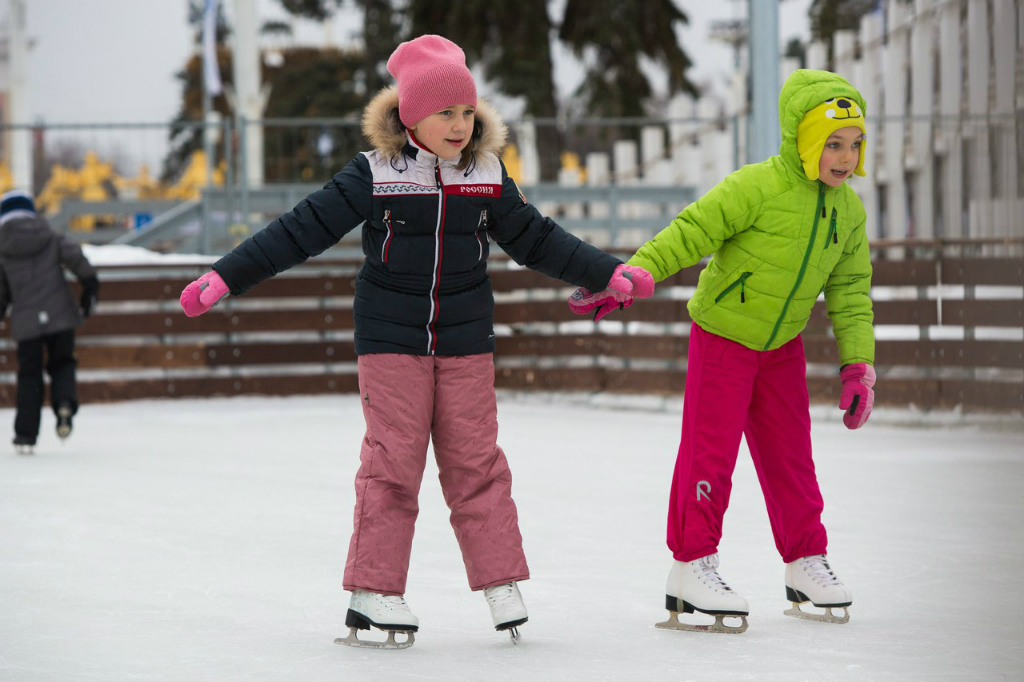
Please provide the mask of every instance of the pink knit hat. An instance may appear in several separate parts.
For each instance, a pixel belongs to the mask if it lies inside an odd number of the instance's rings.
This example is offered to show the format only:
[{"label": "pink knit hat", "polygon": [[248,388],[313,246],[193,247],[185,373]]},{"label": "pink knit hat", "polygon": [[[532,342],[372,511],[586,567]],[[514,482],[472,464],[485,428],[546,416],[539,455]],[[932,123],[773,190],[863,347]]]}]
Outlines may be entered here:
[{"label": "pink knit hat", "polygon": [[423,35],[413,40],[400,44],[388,60],[387,69],[397,82],[399,98],[399,116],[405,127],[411,127],[428,116],[447,107],[459,104],[477,106],[477,95],[474,80],[466,65],[464,51],[454,43],[438,35]]}]

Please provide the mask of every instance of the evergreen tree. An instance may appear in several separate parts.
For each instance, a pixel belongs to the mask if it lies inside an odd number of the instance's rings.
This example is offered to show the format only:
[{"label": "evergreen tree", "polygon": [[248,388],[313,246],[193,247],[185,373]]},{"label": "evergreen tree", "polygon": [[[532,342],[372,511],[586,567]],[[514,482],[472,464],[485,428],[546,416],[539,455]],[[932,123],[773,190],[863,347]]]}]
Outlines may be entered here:
[{"label": "evergreen tree", "polygon": [[855,30],[859,28],[861,18],[866,14],[881,7],[880,0],[813,0],[809,10],[809,14],[812,40],[824,42],[827,46],[828,60],[829,67],[834,63],[834,33],[839,30]]},{"label": "evergreen tree", "polygon": [[[524,115],[536,118],[554,118],[558,111],[551,53],[552,25],[548,15],[545,0],[521,0],[515,3],[497,2],[490,0],[463,0],[459,2],[437,2],[433,0],[410,0],[406,11],[411,27],[411,36],[433,33],[445,36],[463,48],[471,66],[482,65],[484,77],[506,96],[524,98]],[[547,124],[538,126],[537,137],[542,179],[553,180],[557,175],[562,144],[557,126]]]},{"label": "evergreen tree", "polygon": [[670,0],[649,0],[645,2],[622,2],[618,0],[568,0],[558,35],[586,65],[586,76],[578,94],[588,115],[612,117],[645,115],[644,104],[652,95],[651,84],[639,65],[643,56],[663,67],[667,71],[669,95],[684,92],[697,95],[697,88],[684,73],[693,64],[679,44],[675,32],[676,24],[688,24],[688,17]]},{"label": "evergreen tree", "polygon": [[[367,102],[367,92],[356,87],[358,71],[364,67],[363,53],[330,48],[289,48],[281,51],[282,63],[272,68],[261,64],[261,82],[270,86],[272,95],[267,104],[266,117],[342,117],[360,112]],[[329,136],[335,162],[353,156],[365,146],[357,126],[346,126],[322,130],[300,128],[287,131],[268,129],[266,175],[267,181],[293,181],[320,177],[326,172],[334,172],[338,168],[322,168],[316,144],[324,134]],[[182,86],[182,105],[171,126],[171,149],[164,161],[162,178],[175,178],[185,166],[191,153],[203,147],[201,128],[194,123],[203,118],[202,59],[198,53],[191,57],[177,77]],[[218,45],[218,64],[226,93],[233,87],[232,53],[226,46]],[[212,108],[226,118],[234,114],[224,93],[212,99]],[[215,166],[223,156],[223,146],[218,144],[212,161]],[[271,131],[278,135],[272,138]]]},{"label": "evergreen tree", "polygon": [[388,58],[400,42],[399,38],[402,19],[402,14],[394,9],[390,0],[354,0],[364,13],[363,24],[364,61],[360,74],[368,95],[372,97],[378,91],[392,82],[385,66]]}]

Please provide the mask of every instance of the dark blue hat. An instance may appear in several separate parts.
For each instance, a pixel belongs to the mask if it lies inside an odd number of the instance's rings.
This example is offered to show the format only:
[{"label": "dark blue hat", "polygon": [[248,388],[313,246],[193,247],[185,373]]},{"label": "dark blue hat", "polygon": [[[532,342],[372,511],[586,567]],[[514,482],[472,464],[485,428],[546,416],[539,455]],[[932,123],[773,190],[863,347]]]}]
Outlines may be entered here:
[{"label": "dark blue hat", "polygon": [[35,206],[32,196],[24,191],[15,189],[4,194],[0,200],[0,223],[18,217],[27,217],[35,215]]}]

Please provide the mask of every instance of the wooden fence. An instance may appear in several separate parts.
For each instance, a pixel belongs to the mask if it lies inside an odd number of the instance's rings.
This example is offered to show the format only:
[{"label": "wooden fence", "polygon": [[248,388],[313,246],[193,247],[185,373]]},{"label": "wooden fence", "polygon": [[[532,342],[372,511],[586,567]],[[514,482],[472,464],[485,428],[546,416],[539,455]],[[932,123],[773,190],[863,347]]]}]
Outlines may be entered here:
[{"label": "wooden fence", "polygon": [[[79,386],[82,403],[150,398],[252,394],[315,394],[357,391],[351,302],[358,261],[335,261],[309,263],[256,287],[244,297],[227,299],[205,316],[189,319],[179,309],[177,299],[184,285],[207,268],[199,266],[126,266],[101,268],[101,305],[78,331]],[[922,259],[876,260],[873,281],[877,335],[878,404],[1007,412],[1024,410],[1024,258],[935,257]],[[701,268],[689,268],[659,285],[657,295],[599,324],[572,315],[564,302],[572,287],[498,259],[489,268],[496,299],[496,377],[498,388],[524,390],[681,394],[684,386],[689,315],[685,307]],[[837,401],[839,387],[836,349],[821,300],[804,334],[812,402]],[[5,327],[0,347],[0,405],[12,406],[15,398],[16,352]]]}]

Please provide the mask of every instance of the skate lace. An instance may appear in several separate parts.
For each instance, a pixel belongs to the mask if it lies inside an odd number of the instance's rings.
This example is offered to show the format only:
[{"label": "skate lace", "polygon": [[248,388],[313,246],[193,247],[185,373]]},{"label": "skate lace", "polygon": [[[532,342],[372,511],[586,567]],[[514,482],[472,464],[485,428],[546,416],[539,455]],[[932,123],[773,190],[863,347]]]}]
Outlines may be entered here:
[{"label": "skate lace", "polygon": [[514,605],[516,601],[514,594],[513,583],[509,583],[489,588],[485,591],[485,596],[492,608]]},{"label": "skate lace", "polygon": [[388,608],[393,611],[410,612],[410,610],[404,598],[404,597],[396,595],[382,595],[383,600]]},{"label": "skate lace", "polygon": [[718,572],[719,560],[717,553],[702,558],[698,561],[698,565],[701,572],[701,579],[711,584],[712,588],[719,592],[726,591],[731,592],[732,590]]},{"label": "skate lace", "polygon": [[816,555],[803,558],[804,565],[804,569],[817,584],[827,586],[840,586],[844,584],[839,580],[829,565],[825,555]]}]

